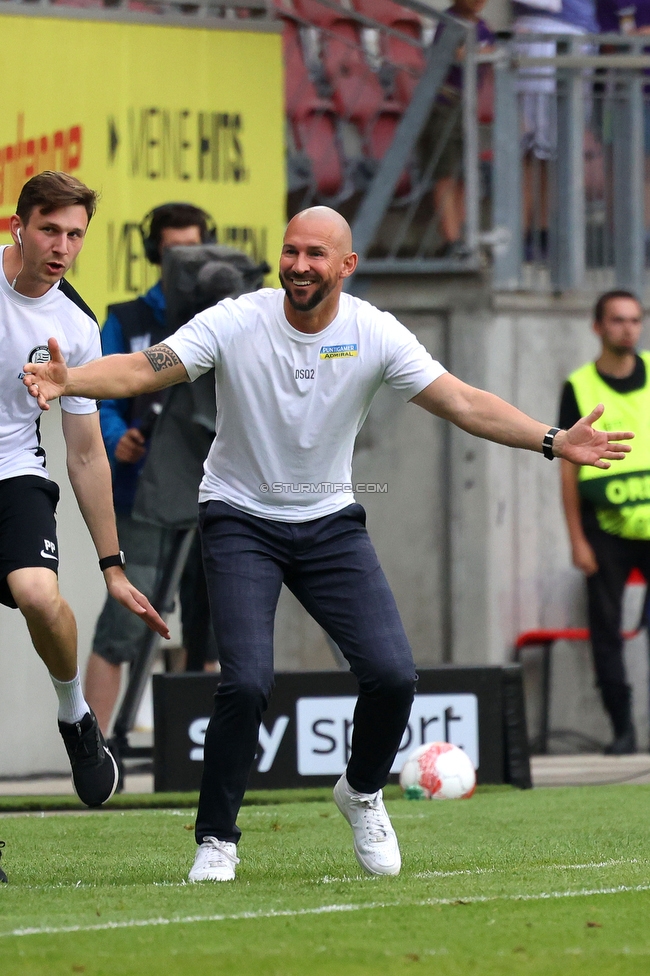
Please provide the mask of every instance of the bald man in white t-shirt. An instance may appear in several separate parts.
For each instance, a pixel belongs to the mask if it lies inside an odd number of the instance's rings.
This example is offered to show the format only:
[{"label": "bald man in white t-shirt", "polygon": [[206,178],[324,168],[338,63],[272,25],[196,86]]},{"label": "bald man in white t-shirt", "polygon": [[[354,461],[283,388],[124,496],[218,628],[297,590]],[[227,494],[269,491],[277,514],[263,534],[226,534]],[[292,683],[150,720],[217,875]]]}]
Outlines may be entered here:
[{"label": "bald man in white t-shirt", "polygon": [[329,207],[314,207],[294,217],[286,230],[280,261],[281,290],[265,289],[204,311],[160,345],[132,355],[111,357],[69,370],[54,341],[50,342],[51,363],[26,367],[25,382],[42,407],[60,395],[124,397],[190,380],[215,367],[217,396],[217,429],[199,492],[202,544],[215,634],[220,651],[221,681],[205,741],[205,763],[196,826],[197,851],[190,881],[234,879],[240,833],[236,820],[257,746],[259,725],[273,685],[273,621],[281,586],[284,582],[343,651],[359,683],[349,764],[334,790],[335,803],[352,827],[355,857],[370,874],[396,875],[401,866],[399,847],[381,795],[408,720],[416,679],[411,651],[393,598],[365,528],[365,513],[351,495],[351,464],[355,437],[382,382],[391,386],[404,398],[480,437],[584,464],[607,466],[630,449],[614,442],[632,434],[595,432],[590,426],[602,411],[596,410],[567,433],[533,420],[494,395],[472,388],[449,374],[393,316],[341,291],[358,264],[347,222]]}]

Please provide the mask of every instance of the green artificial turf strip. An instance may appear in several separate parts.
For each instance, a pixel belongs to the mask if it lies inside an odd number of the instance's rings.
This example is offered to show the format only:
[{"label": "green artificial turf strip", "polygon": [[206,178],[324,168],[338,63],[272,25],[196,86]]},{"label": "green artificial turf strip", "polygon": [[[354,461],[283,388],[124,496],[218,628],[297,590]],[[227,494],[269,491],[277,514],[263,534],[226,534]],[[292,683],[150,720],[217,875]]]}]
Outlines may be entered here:
[{"label": "green artificial turf strip", "polygon": [[[78,972],[94,976],[170,976],[214,974],[309,976],[422,973],[444,976],[531,974],[647,974],[650,970],[650,855],[648,835],[649,786],[607,786],[544,790],[483,792],[466,802],[388,801],[402,847],[404,869],[398,878],[371,878],[363,875],[352,855],[350,829],[331,803],[300,803],[245,807],[239,816],[243,834],[237,880],[231,884],[184,884],[193,856],[192,817],[188,810],[103,811],[89,814],[0,816],[0,837],[8,842],[2,862],[11,882],[0,887],[0,966],[3,976],[56,976]],[[61,929],[80,926],[80,931],[11,935],[16,929]],[[90,929],[111,924],[131,927]]]},{"label": "green artificial turf strip", "polygon": [[[174,808],[179,809],[196,808],[198,801],[198,792],[173,793],[117,794],[105,805],[104,809],[126,810],[131,809],[159,809]],[[0,812],[80,811],[86,809],[75,795],[34,795],[4,796],[0,795]],[[312,802],[331,801],[333,790],[329,787],[292,789],[248,791],[244,799],[244,806],[272,805],[281,803]],[[510,792],[514,787],[497,784],[487,784],[477,787],[477,792]],[[399,786],[392,784],[384,788],[384,794],[387,799],[396,799],[402,796],[402,792]]]},{"label": "green artificial turf strip", "polygon": [[[104,809],[115,809],[119,810],[134,809],[197,808],[199,792],[184,792],[182,793],[155,793],[137,794],[125,793],[117,794],[106,804]],[[0,812],[60,811],[86,809],[75,795],[26,795],[24,796],[0,796]],[[313,802],[331,799],[331,789],[327,788],[315,789],[254,791],[247,794],[244,801],[244,805],[262,805],[297,802]],[[399,788],[393,787],[395,796],[399,795]]]}]

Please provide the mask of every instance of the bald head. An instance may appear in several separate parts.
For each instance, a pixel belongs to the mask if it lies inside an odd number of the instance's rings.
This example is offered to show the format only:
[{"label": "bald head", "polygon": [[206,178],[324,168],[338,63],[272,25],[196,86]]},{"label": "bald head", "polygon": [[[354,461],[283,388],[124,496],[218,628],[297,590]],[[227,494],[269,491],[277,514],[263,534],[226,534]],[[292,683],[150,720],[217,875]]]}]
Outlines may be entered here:
[{"label": "bald head", "polygon": [[352,238],[351,229],[344,217],[332,208],[325,206],[315,206],[302,211],[292,218],[287,227],[285,234],[285,242],[293,233],[306,234],[312,234],[316,237],[328,242],[341,255],[349,254],[352,250]]}]

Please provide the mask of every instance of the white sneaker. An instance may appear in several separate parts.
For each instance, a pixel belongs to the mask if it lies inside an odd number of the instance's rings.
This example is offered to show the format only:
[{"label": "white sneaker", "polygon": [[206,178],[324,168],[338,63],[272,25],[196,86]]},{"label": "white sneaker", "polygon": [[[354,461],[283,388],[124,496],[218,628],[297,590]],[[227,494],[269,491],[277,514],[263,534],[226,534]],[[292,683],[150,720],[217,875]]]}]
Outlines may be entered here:
[{"label": "white sneaker", "polygon": [[189,882],[208,881],[229,881],[235,879],[235,866],[240,862],[236,854],[237,847],[234,843],[221,841],[214,837],[205,837],[202,844],[198,848],[193,866],[189,873]]},{"label": "white sneaker", "polygon": [[333,794],[335,803],[342,814],[352,827],[354,842],[354,851],[359,863],[368,873],[378,875],[396,875],[400,873],[401,859],[397,838],[383,803],[383,795],[381,790],[373,794],[359,793],[351,789],[344,774],[334,788]]}]

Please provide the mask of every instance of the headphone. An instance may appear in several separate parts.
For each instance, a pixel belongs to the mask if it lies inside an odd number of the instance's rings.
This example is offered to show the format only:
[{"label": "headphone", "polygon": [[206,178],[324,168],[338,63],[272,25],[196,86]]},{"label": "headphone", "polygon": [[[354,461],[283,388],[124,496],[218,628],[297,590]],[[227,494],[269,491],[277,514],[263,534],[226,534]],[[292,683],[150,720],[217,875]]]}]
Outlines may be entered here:
[{"label": "headphone", "polygon": [[16,232],[17,240],[20,248],[21,258],[21,266],[11,284],[11,288],[15,291],[17,279],[24,268],[24,252],[21,231],[19,227]]},{"label": "headphone", "polygon": [[[200,225],[201,220],[205,223],[205,227],[202,231],[201,238],[201,244],[212,244],[216,242],[217,230],[214,220],[207,212],[191,204],[183,202],[172,202],[155,207],[146,214],[139,227],[142,238],[145,255],[149,262],[153,264],[161,264],[161,258],[159,249],[160,243],[159,234],[152,236],[152,225],[157,219],[162,220],[167,216],[172,217],[177,207],[187,211],[187,222],[180,226],[189,226]],[[197,220],[191,220],[194,215]],[[175,226],[171,224],[165,226]]]}]

